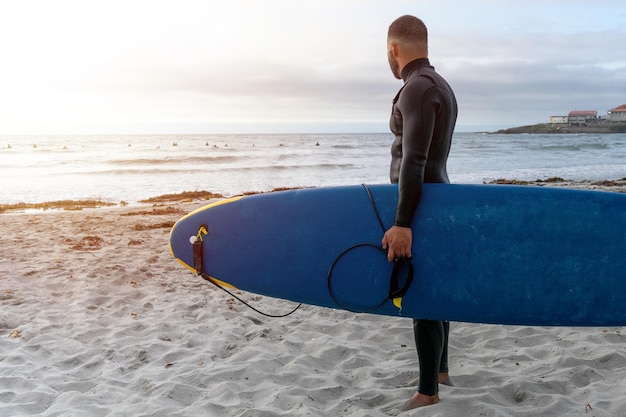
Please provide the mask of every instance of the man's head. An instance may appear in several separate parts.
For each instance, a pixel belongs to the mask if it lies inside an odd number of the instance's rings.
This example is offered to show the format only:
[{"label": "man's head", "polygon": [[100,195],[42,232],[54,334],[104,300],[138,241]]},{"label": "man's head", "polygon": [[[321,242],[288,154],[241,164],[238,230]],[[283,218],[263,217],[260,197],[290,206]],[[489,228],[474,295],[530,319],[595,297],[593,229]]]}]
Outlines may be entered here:
[{"label": "man's head", "polygon": [[387,40],[387,44],[388,58],[391,69],[395,77],[400,79],[402,70],[407,63],[415,59],[428,57],[428,38],[427,29],[424,23],[418,18],[410,15],[406,15],[398,18],[389,26]]}]

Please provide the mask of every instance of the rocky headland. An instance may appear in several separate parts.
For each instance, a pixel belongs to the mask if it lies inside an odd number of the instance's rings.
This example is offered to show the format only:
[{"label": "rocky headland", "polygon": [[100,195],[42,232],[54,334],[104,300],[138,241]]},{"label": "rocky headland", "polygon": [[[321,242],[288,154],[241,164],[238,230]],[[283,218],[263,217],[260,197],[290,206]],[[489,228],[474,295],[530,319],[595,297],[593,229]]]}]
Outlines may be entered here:
[{"label": "rocky headland", "polygon": [[626,124],[612,124],[606,123],[592,124],[585,126],[573,126],[561,124],[555,124],[542,123],[538,124],[522,126],[499,130],[491,133],[506,134],[534,133],[539,134],[566,134],[579,133],[594,134],[617,133],[626,133]]}]

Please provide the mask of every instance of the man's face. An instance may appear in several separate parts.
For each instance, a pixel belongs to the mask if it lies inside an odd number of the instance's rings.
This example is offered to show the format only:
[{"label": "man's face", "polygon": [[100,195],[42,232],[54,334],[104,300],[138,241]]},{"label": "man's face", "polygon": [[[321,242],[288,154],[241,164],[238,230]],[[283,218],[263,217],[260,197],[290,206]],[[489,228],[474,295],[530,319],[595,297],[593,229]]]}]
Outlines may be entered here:
[{"label": "man's face", "polygon": [[391,70],[393,74],[396,79],[401,79],[401,75],[400,68],[399,64],[393,53],[393,48],[392,44],[388,41],[388,48],[387,46],[388,56],[388,60]]}]

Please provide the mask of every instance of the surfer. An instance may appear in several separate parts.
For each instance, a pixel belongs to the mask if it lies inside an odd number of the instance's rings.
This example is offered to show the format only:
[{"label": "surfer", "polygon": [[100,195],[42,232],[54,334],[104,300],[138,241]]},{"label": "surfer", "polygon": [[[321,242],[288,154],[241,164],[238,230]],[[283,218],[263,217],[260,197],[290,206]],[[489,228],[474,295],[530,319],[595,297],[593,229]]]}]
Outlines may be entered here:
[{"label": "surfer", "polygon": [[[388,60],[393,74],[397,79],[402,79],[404,84],[393,100],[390,128],[394,136],[391,151],[390,179],[392,183],[398,183],[399,195],[394,225],[384,235],[382,245],[388,252],[388,261],[404,257],[410,258],[412,243],[411,221],[419,202],[424,182],[431,183],[449,183],[446,166],[457,115],[457,103],[452,89],[430,64],[428,57],[427,28],[421,20],[413,16],[405,15],[395,20],[389,27],[387,41]],[[420,370],[419,391],[403,406],[405,410],[439,403],[438,383],[451,385],[447,365],[449,322],[415,319],[414,332]]]}]

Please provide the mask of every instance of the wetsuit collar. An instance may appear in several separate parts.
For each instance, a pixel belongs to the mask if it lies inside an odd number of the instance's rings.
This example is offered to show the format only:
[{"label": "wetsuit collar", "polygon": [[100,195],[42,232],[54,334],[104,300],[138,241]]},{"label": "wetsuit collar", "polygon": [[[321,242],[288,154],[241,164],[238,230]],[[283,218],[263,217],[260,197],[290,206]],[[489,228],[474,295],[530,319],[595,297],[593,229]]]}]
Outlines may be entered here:
[{"label": "wetsuit collar", "polygon": [[407,64],[403,69],[401,73],[402,80],[406,82],[406,81],[408,77],[414,70],[419,68],[423,66],[427,66],[429,67],[431,66],[428,58],[419,58],[417,59],[412,61]]}]

